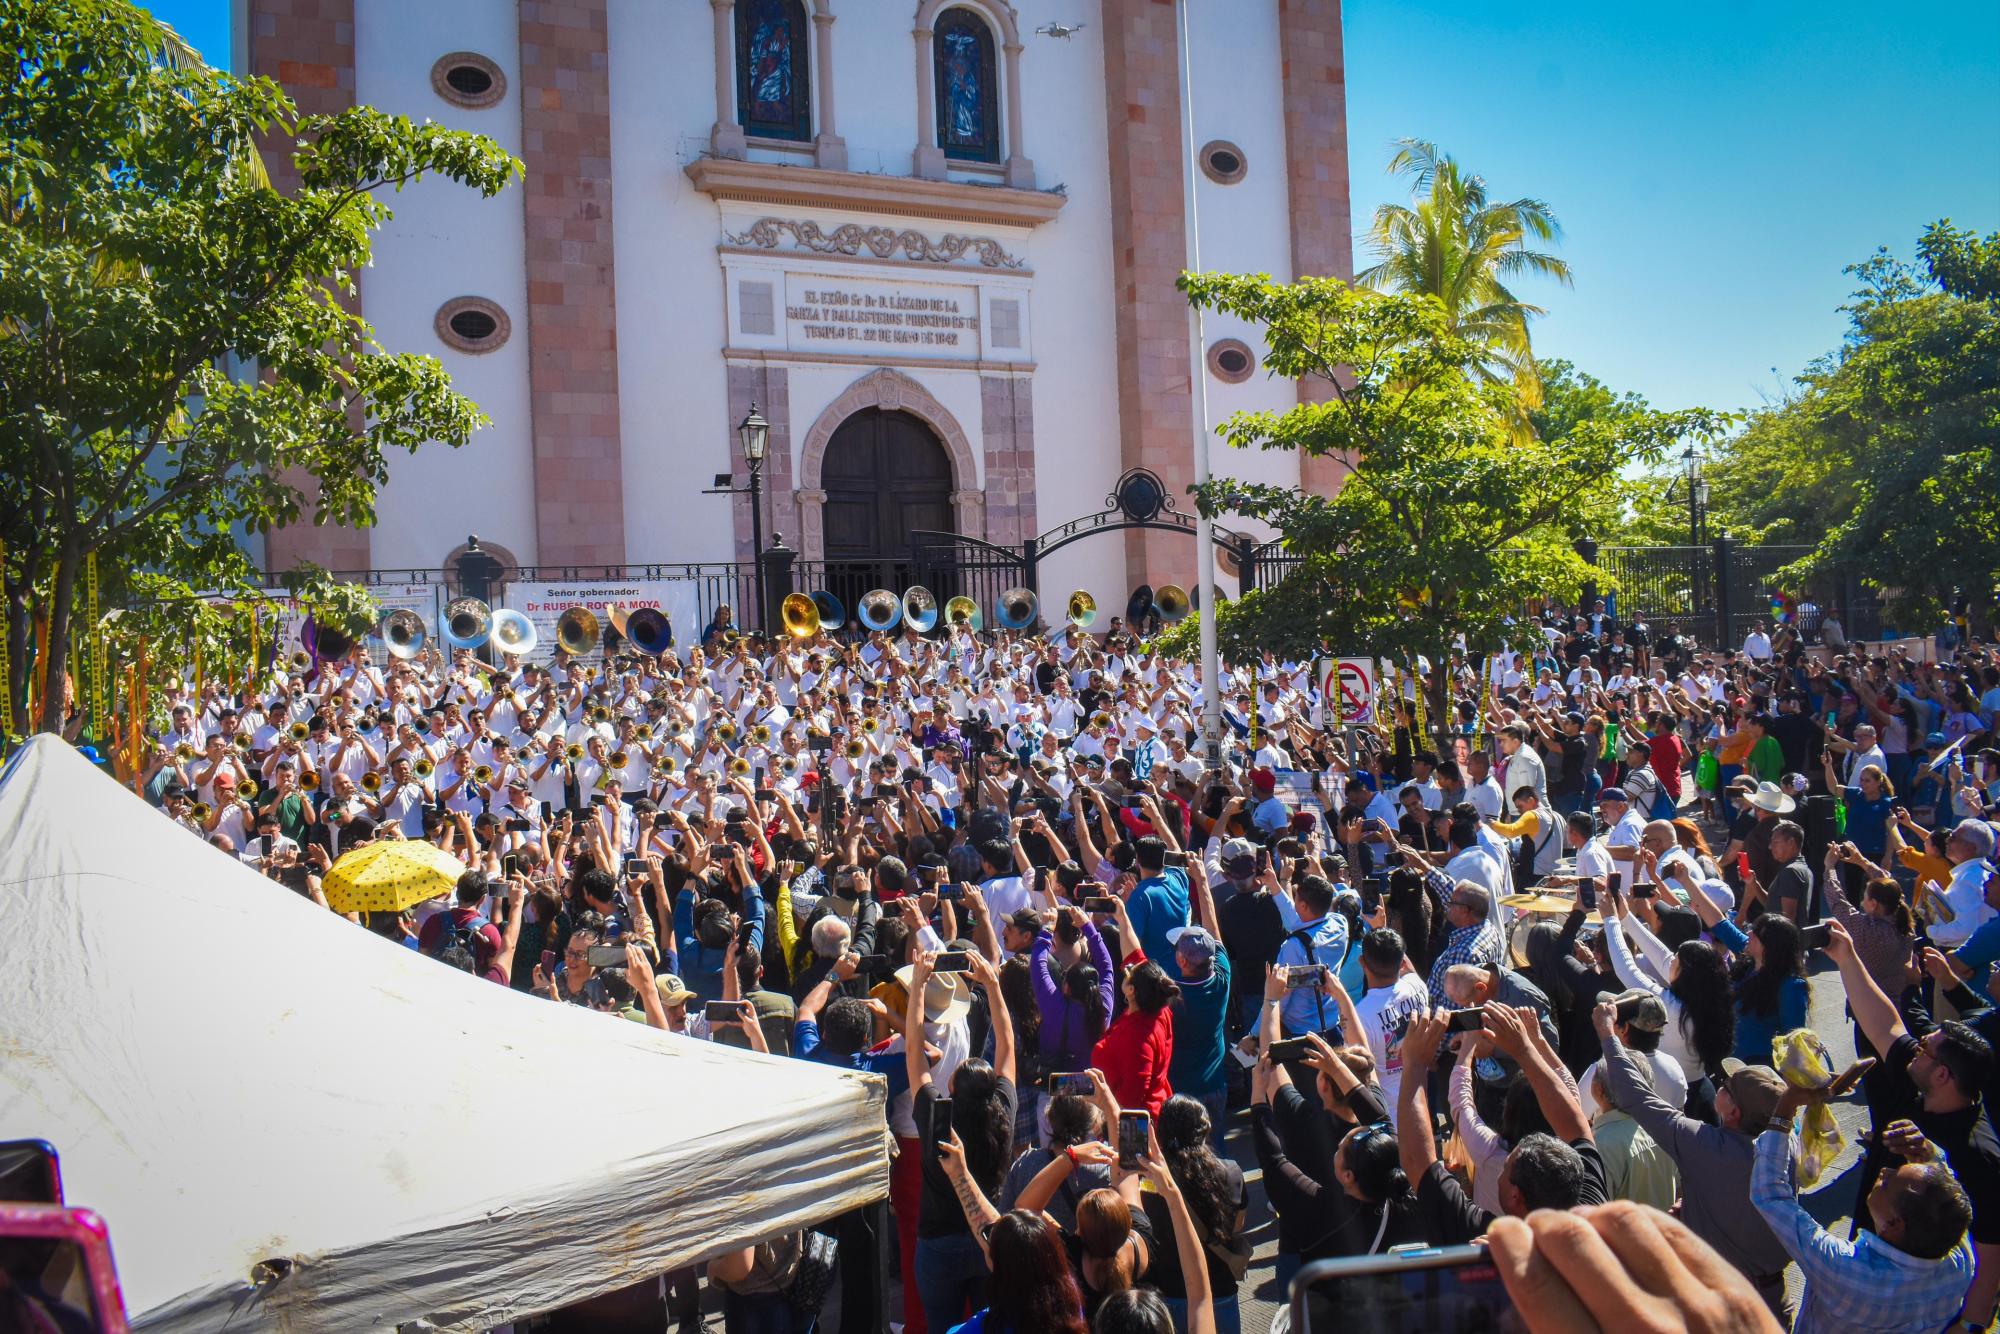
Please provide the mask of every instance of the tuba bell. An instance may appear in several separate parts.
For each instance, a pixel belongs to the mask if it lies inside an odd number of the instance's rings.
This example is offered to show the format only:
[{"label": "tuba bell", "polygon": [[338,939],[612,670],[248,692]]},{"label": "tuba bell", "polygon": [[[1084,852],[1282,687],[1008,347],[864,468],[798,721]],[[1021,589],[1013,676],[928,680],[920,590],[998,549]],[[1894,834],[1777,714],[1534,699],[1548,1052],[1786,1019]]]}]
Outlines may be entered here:
[{"label": "tuba bell", "polygon": [[939,617],[938,604],[935,594],[922,585],[915,585],[906,591],[903,600],[904,618],[912,629],[920,633],[927,633],[935,628]]},{"label": "tuba bell", "polygon": [[901,619],[903,610],[902,604],[895,594],[886,589],[874,589],[861,598],[858,609],[858,616],[864,628],[872,632],[884,632],[893,628]]},{"label": "tuba bell", "polygon": [[1038,599],[1033,591],[1025,587],[1015,587],[1001,594],[996,605],[996,622],[1001,628],[1016,631],[1026,629],[1035,621],[1038,611]]},{"label": "tuba bell", "polygon": [[305,651],[301,649],[292,653],[287,660],[288,665],[293,671],[304,672],[312,666],[312,657]]},{"label": "tuba bell", "polygon": [[378,625],[377,633],[391,656],[400,659],[411,659],[422,651],[428,637],[428,633],[421,615],[407,608],[397,608],[386,614]]},{"label": "tuba bell", "polygon": [[524,656],[532,652],[538,641],[538,632],[527,616],[516,610],[506,609],[493,614],[491,637],[496,647],[505,654]]},{"label": "tuba bell", "polygon": [[1066,622],[1079,629],[1086,628],[1093,623],[1097,615],[1097,605],[1093,596],[1085,590],[1077,590],[1070,595],[1066,607]]},{"label": "tuba bell", "polygon": [[1163,584],[1156,590],[1154,597],[1154,609],[1165,624],[1173,624],[1185,618],[1191,610],[1191,599],[1186,590],[1177,585]]},{"label": "tuba bell", "polygon": [[488,605],[477,598],[463,597],[448,604],[440,620],[439,638],[451,650],[475,650],[483,645],[490,636],[493,617]]},{"label": "tuba bell", "polygon": [[952,598],[945,604],[944,617],[947,624],[954,627],[962,626],[977,634],[983,627],[983,618],[978,604],[969,597],[960,595]]},{"label": "tuba bell", "polygon": [[781,603],[781,621],[786,632],[794,638],[803,639],[811,638],[821,630],[820,610],[812,597],[801,593],[793,593],[786,596]]},{"label": "tuba bell", "polygon": [[629,643],[641,654],[648,657],[659,657],[672,647],[673,631],[669,618],[659,608],[643,607],[631,611],[624,633]]},{"label": "tuba bell", "polygon": [[846,610],[843,603],[829,591],[817,590],[811,596],[818,612],[820,628],[824,631],[833,632],[840,630],[846,621]]},{"label": "tuba bell", "polygon": [[602,626],[597,616],[587,608],[578,606],[565,610],[558,619],[555,630],[557,642],[563,652],[573,657],[580,657],[588,654],[596,648],[602,636]]}]

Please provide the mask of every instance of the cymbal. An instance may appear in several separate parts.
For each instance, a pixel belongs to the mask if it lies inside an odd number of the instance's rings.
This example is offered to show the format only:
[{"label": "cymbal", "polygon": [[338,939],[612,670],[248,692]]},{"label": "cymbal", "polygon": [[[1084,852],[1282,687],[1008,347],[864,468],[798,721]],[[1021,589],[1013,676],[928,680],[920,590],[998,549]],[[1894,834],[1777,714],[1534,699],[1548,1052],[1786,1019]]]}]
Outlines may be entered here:
[{"label": "cymbal", "polygon": [[[1577,904],[1572,896],[1524,892],[1505,896],[1499,900],[1500,906],[1511,910],[1518,915],[1567,915]],[[1591,915],[1592,920],[1598,920],[1598,915],[1594,911]]]}]

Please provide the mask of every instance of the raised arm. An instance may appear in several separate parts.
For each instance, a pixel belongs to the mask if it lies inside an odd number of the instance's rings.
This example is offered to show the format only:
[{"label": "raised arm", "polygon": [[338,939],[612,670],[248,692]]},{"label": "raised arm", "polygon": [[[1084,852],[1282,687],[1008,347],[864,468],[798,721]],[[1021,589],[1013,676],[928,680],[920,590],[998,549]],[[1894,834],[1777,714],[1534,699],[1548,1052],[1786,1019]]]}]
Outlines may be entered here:
[{"label": "raised arm", "polygon": [[1907,1030],[1893,1002],[1886,996],[1861,964],[1854,950],[1853,943],[1844,926],[1837,920],[1828,923],[1829,939],[1824,952],[1839,968],[1853,1018],[1877,1052],[1886,1053],[1897,1038],[1905,1035]]},{"label": "raised arm", "polygon": [[972,976],[986,994],[990,1018],[989,1027],[993,1035],[994,1047],[993,1067],[997,1075],[1012,1083],[1016,1075],[1015,1033],[997,972],[989,961],[981,955],[973,954],[968,956]]},{"label": "raised arm", "polygon": [[1404,1077],[1400,1080],[1395,1120],[1401,1166],[1413,1187],[1437,1160],[1433,1126],[1425,1087],[1427,1073],[1432,1067],[1448,1024],[1448,1014],[1442,1011],[1410,1016],[1403,1043]]},{"label": "raised arm", "polygon": [[1553,1133],[1562,1141],[1594,1140],[1593,1130],[1578,1101],[1575,1087],[1555,1075],[1547,1045],[1528,1036],[1531,1030],[1539,1030],[1539,1020],[1533,1010],[1489,1002],[1484,1007],[1487,1028],[1497,1048],[1516,1061],[1535,1092],[1537,1102]]}]

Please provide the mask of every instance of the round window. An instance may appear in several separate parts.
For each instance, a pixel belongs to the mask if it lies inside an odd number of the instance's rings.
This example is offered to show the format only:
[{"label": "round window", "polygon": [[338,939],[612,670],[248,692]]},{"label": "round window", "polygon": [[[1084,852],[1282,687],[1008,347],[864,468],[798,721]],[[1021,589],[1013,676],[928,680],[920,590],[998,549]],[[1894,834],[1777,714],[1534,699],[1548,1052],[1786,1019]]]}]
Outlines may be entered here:
[{"label": "round window", "polygon": [[1210,346],[1207,355],[1208,368],[1215,377],[1227,383],[1239,383],[1248,379],[1256,368],[1257,362],[1255,355],[1245,343],[1236,339],[1223,339]]},{"label": "round window", "polygon": [[511,331],[511,322],[502,308],[484,297],[465,296],[452,299],[439,309],[434,322],[435,331],[440,340],[459,351],[478,354],[492,351],[505,344]]},{"label": "round window", "polygon": [[441,98],[458,106],[473,109],[491,107],[502,99],[506,91],[505,76],[495,62],[477,53],[461,51],[450,53],[438,59],[432,67],[431,78],[433,88]]},{"label": "round window", "polygon": [[1205,145],[1198,156],[1205,175],[1219,184],[1234,184],[1243,179],[1247,171],[1247,161],[1243,152],[1237,145],[1227,141],[1216,140]]}]

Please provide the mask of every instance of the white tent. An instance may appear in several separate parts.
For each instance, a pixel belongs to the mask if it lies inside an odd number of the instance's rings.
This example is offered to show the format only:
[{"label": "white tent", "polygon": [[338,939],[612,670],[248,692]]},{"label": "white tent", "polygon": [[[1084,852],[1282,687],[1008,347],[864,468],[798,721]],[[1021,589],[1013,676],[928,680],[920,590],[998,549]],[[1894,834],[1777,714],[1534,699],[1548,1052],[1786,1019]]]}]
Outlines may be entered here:
[{"label": "white tent", "polygon": [[[59,1147],[68,1200],[105,1217],[133,1323],[142,1330],[364,1330],[426,1320],[438,1328],[477,1329],[582,1299],[881,1197],[887,1185],[881,1079],[704,1043],[494,987],[376,937],[240,866],[171,823],[58,741],[34,740],[0,774],[0,1139],[43,1137]],[[258,1285],[252,1269],[270,1259],[291,1261],[290,1276]]]}]

